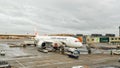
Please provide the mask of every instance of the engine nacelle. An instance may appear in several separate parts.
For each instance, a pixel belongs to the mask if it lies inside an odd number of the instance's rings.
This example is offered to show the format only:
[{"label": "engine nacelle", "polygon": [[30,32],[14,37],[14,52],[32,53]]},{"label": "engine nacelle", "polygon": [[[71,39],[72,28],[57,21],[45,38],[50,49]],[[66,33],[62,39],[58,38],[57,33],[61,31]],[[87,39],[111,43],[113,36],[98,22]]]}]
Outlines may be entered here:
[{"label": "engine nacelle", "polygon": [[43,48],[41,47],[46,46],[45,42],[43,41],[39,41],[37,44],[37,48]]}]

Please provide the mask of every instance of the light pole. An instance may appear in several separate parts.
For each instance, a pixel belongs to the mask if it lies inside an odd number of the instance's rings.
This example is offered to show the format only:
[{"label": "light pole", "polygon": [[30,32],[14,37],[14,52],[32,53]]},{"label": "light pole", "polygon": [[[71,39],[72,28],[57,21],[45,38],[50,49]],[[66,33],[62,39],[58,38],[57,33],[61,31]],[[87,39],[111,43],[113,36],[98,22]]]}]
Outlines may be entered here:
[{"label": "light pole", "polygon": [[120,35],[120,25],[119,27],[119,37]]}]

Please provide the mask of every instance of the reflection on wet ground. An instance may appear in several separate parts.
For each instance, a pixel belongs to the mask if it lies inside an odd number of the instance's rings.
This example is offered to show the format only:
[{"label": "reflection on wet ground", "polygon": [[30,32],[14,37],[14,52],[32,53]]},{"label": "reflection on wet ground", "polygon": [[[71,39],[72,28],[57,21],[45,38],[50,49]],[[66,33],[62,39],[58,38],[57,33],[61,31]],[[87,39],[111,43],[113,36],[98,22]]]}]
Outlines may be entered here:
[{"label": "reflection on wet ground", "polygon": [[9,58],[7,59],[11,58],[15,58],[16,56],[16,58],[21,57],[27,57],[36,56],[43,57],[51,55],[51,53],[46,54],[42,53],[41,54],[38,50],[37,52],[37,48],[33,46],[29,46],[25,48],[21,47],[9,47],[9,45],[7,44],[0,44],[0,49],[6,50],[5,51],[5,57],[3,58]]},{"label": "reflection on wet ground", "polygon": [[[6,52],[6,57],[13,57],[26,56],[30,56],[35,55],[35,56],[40,54],[37,50],[37,48],[33,46],[25,47],[27,48],[19,47],[9,47],[9,45],[7,44],[0,44],[0,48],[4,49]],[[93,49],[92,47],[91,52],[92,50],[92,54],[98,54],[102,53],[106,54],[110,54],[110,51],[112,50],[107,50],[97,49]],[[85,45],[81,48],[79,48],[79,49],[82,55],[83,54],[88,54],[88,52]],[[114,48],[113,50],[115,50]]]},{"label": "reflection on wet ground", "polygon": [[28,54],[24,52],[23,47],[22,49],[17,47],[18,48],[10,48],[9,45],[5,44],[0,44],[0,45],[2,48],[2,49],[6,51],[6,57],[10,57],[21,56],[28,55]]}]

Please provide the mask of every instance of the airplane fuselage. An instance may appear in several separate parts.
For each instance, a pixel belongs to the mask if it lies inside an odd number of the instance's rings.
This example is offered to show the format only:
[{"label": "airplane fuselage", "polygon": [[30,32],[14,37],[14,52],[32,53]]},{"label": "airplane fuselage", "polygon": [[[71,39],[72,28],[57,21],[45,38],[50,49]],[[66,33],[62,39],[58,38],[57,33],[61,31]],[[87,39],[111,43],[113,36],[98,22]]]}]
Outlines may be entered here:
[{"label": "airplane fuselage", "polygon": [[38,46],[40,41],[47,42],[55,42],[53,43],[57,42],[56,43],[62,42],[66,44],[65,45],[68,47],[78,48],[84,46],[82,44],[77,38],[65,36],[36,36],[35,39],[38,40]]}]

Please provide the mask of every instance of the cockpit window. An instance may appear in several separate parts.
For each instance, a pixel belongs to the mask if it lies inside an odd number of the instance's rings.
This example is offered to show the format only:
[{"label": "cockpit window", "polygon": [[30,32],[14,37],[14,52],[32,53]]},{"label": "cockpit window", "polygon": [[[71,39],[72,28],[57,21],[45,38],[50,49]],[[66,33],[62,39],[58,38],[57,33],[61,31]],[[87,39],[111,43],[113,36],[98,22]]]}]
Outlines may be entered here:
[{"label": "cockpit window", "polygon": [[81,42],[79,40],[75,40],[75,42]]}]

